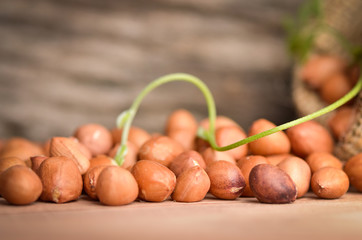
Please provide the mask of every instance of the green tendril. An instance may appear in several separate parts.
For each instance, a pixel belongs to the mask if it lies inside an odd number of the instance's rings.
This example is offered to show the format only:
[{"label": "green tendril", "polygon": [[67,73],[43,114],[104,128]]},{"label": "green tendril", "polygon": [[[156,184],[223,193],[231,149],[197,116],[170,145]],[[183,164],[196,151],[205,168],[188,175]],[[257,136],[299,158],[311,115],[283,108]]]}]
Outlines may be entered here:
[{"label": "green tendril", "polygon": [[313,113],[295,120],[286,123],[276,127],[260,133],[241,140],[229,145],[221,147],[216,144],[215,137],[215,131],[216,109],[213,97],[208,87],[198,78],[189,74],[179,73],[175,73],[158,78],[146,86],[137,97],[132,104],[130,109],[120,114],[117,120],[117,126],[123,129],[122,134],[122,138],[120,146],[115,157],[115,160],[119,166],[121,166],[127,153],[127,142],[130,126],[142,101],[147,94],[157,87],[169,82],[180,81],[188,82],[194,84],[203,94],[207,103],[209,119],[209,129],[200,128],[198,131],[198,137],[202,138],[209,142],[212,148],[218,151],[227,151],[269,135],[289,128],[307,121],[311,120],[336,109],[349,101],[361,91],[362,87],[362,75],[359,79],[354,88],[343,97],[337,101],[330,105]]},{"label": "green tendril", "polygon": [[[127,149],[126,145],[130,127],[133,120],[141,102],[147,94],[157,87],[169,82],[179,81],[183,81],[191,83],[200,89],[204,96],[206,100],[208,108],[209,117],[210,121],[209,132],[214,133],[214,127],[216,116],[216,109],[213,97],[208,87],[198,78],[194,76],[188,74],[180,73],[176,73],[161,77],[155,80],[146,86],[137,97],[134,101],[129,110],[121,113],[117,119],[117,127],[123,129],[122,134],[122,138],[120,146],[115,157],[115,160],[120,167],[123,164]],[[214,136],[208,136],[208,141],[216,145],[215,141]]]}]

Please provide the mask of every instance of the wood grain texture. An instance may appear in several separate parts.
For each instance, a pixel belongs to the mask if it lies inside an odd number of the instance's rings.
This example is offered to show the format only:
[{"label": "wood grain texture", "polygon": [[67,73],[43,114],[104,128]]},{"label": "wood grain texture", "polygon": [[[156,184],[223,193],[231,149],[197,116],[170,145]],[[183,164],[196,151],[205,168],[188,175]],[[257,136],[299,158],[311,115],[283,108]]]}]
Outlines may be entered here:
[{"label": "wood grain texture", "polygon": [[[110,128],[114,126],[117,115],[130,106],[131,102],[147,83],[162,75],[175,72],[185,72],[193,74],[204,80],[214,94],[219,114],[230,116],[246,128],[257,118],[264,117],[276,123],[282,123],[295,118],[290,93],[290,61],[285,50],[284,35],[281,23],[286,16],[295,13],[302,0],[260,0],[256,1],[218,0],[183,1],[179,0],[131,1],[99,0],[49,0],[1,0],[0,6],[0,138],[23,136],[40,142],[56,135],[68,136],[81,124],[95,122]],[[166,116],[174,109],[183,107],[190,110],[199,119],[207,117],[206,104],[196,88],[185,83],[173,83],[162,87],[148,96],[135,120],[135,124],[151,131],[162,131]]]},{"label": "wood grain texture", "polygon": [[172,239],[176,240],[191,239],[211,240],[218,239],[269,239],[273,240],[284,239],[302,240],[307,239],[336,240],[342,239],[357,240],[362,239],[362,230],[360,225],[362,216],[362,194],[350,192],[339,199],[333,200],[326,200],[318,199],[311,193],[291,204],[261,204],[254,198],[239,198],[233,201],[219,200],[209,196],[201,202],[191,203],[183,203],[173,202],[168,200],[160,203],[137,202],[124,206],[111,207],[101,205],[84,197],[78,201],[65,204],[60,204],[37,202],[28,206],[12,206],[7,204],[4,199],[0,198],[0,227],[2,239],[12,240],[19,239],[55,239],[155,239]]}]

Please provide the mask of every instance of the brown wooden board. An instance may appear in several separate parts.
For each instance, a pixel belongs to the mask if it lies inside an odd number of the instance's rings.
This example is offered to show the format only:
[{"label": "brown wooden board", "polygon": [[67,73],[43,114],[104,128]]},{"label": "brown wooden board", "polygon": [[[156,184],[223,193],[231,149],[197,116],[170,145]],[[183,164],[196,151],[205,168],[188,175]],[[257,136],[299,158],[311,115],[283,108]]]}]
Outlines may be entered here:
[{"label": "brown wooden board", "polygon": [[210,196],[200,202],[192,203],[179,203],[168,200],[160,203],[137,202],[124,206],[111,207],[102,205],[98,202],[89,200],[86,196],[75,202],[60,204],[37,202],[28,206],[16,206],[8,205],[4,199],[0,199],[0,233],[1,239],[102,239],[223,239],[331,239],[362,239],[362,193],[349,192],[340,199],[332,200],[326,200],[318,199],[311,193],[291,204],[272,205],[259,203],[255,198],[241,198],[232,201],[218,200]]},{"label": "brown wooden board", "polygon": [[[185,0],[124,0],[120,1],[110,0],[0,0],[0,139],[17,135],[43,142],[54,135],[69,136],[81,124],[92,122],[100,123],[110,128],[114,127],[117,115],[128,108],[139,92],[152,80],[165,74],[177,72],[186,72],[201,78],[209,87],[215,98],[219,113],[231,117],[246,128],[257,118],[264,117],[278,124],[295,119],[290,87],[290,68],[292,63],[287,54],[282,23],[286,17],[294,14],[303,0],[260,0],[256,1],[238,0],[205,0],[201,1]],[[197,88],[186,83],[171,83],[163,86],[151,93],[143,103],[134,123],[151,131],[163,131],[166,116],[172,111],[181,107],[189,110],[199,119],[207,117],[207,108],[204,100]]]}]

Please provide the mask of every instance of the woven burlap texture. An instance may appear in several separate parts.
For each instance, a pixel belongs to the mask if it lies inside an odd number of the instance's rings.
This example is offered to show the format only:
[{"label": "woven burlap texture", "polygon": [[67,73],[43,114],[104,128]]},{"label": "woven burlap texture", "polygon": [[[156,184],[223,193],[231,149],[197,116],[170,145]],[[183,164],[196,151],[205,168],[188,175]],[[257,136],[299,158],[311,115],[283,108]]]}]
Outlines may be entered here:
[{"label": "woven burlap texture", "polygon": [[[362,45],[362,0],[327,0],[323,1],[324,19],[326,23],[338,31],[353,45]],[[335,153],[340,159],[345,161],[355,154],[362,152],[362,94],[359,95],[355,105],[357,113],[351,128],[347,132],[336,144]],[[299,115],[304,116],[316,111],[327,106],[315,91],[309,88],[298,78],[300,66],[295,66],[292,85],[293,96],[293,100]],[[322,33],[316,38],[315,47],[310,54],[326,54],[337,55],[349,61],[350,56],[337,38],[330,34]],[[333,112],[315,119],[323,125],[327,127],[327,122]]]}]

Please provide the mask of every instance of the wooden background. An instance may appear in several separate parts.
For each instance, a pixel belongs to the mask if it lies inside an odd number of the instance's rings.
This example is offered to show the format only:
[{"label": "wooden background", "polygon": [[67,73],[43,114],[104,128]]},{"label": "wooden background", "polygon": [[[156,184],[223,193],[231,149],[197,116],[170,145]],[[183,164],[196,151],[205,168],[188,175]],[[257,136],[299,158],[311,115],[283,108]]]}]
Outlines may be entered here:
[{"label": "wooden background", "polygon": [[[262,117],[269,119],[278,124],[293,119],[295,114],[290,94],[291,60],[286,53],[282,20],[295,13],[302,0],[156,0],[152,1],[114,0],[0,0],[0,138],[23,136],[40,142],[54,135],[70,135],[79,124],[94,122],[102,124],[110,128],[114,127],[117,115],[130,106],[137,94],[152,80],[165,74],[176,72],[186,72],[200,77],[209,87],[214,95],[219,114],[230,116],[247,129],[253,120]],[[205,101],[196,88],[186,83],[171,83],[160,88],[148,96],[135,120],[135,124],[151,131],[162,131],[165,119],[172,110],[183,107],[193,112],[198,119],[206,117],[207,111]]]}]

